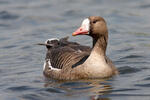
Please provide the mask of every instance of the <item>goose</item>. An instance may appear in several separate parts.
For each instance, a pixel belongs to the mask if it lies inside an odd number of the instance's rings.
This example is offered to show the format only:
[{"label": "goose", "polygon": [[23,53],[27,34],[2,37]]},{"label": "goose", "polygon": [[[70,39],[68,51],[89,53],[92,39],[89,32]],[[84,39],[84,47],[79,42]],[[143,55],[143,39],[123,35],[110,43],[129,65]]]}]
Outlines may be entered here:
[{"label": "goose", "polygon": [[92,48],[87,46],[80,45],[79,43],[67,41],[69,37],[65,37],[60,39],[55,38],[49,39],[44,43],[38,44],[41,45],[45,45],[47,49],[46,57],[45,60],[43,68],[43,73],[45,77],[60,80],[68,80],[87,79],[91,79],[108,78],[118,74],[118,70],[117,69],[110,59],[106,56],[106,51],[108,40],[108,32],[106,22],[103,17],[97,16],[91,16],[85,19],[84,19],[82,23],[80,28],[79,28],[74,32],[72,34],[73,36],[82,35],[87,35],[93,38],[93,44]]}]

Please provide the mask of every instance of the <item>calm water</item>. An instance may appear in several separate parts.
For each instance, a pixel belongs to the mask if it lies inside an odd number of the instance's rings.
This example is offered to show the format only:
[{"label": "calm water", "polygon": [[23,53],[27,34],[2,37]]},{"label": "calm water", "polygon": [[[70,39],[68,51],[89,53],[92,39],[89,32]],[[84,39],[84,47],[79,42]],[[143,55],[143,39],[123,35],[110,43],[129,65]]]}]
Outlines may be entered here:
[{"label": "calm water", "polygon": [[[69,100],[129,100],[150,100],[150,0],[58,0],[0,0],[0,100]],[[91,39],[86,36],[82,36],[72,37],[71,33],[79,27],[83,19],[92,15],[97,15],[101,16],[105,18],[107,22],[109,30],[109,44],[107,50],[107,55],[112,59],[116,66],[120,71],[120,75],[106,80],[90,80],[70,81],[66,82],[50,80],[46,80],[43,76],[42,72],[42,68],[45,56],[46,51],[45,47],[35,45],[36,43],[43,42],[47,39],[55,37],[60,38],[66,36],[70,36],[70,40],[78,42],[85,45],[91,45]]]}]

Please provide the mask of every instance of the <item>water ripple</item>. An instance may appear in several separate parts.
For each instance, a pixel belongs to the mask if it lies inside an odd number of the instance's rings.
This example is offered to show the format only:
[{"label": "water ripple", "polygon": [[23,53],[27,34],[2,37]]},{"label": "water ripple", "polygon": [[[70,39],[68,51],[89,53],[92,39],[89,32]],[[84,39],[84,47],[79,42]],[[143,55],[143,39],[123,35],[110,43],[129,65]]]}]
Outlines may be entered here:
[{"label": "water ripple", "polygon": [[148,96],[149,98],[150,94],[137,94],[139,93],[135,94],[137,93],[133,94],[135,93],[128,94],[124,94],[118,93],[120,94],[111,94],[111,96],[116,96],[114,97],[118,96],[120,97],[124,96],[128,96],[126,97],[131,96],[135,96],[139,97],[144,96],[142,97]]},{"label": "water ripple", "polygon": [[6,89],[9,90],[16,92],[20,92],[30,90],[34,90],[36,88],[32,88],[28,86],[18,86],[14,87],[10,87]]},{"label": "water ripple", "polygon": [[39,91],[45,91],[51,93],[66,93],[64,91],[59,88],[55,88],[49,87],[48,88],[44,88]]},{"label": "water ripple", "polygon": [[38,94],[26,94],[19,97],[21,97],[21,98],[29,100],[43,100],[43,98]]},{"label": "water ripple", "polygon": [[150,8],[150,4],[143,4],[145,5],[141,5],[138,7],[145,9]]},{"label": "water ripple", "polygon": [[132,89],[122,88],[117,90],[113,90],[111,91],[118,92],[130,91],[141,90],[139,89]]},{"label": "water ripple", "polygon": [[132,47],[129,48],[125,48],[120,50],[116,50],[121,53],[121,52],[125,53],[123,52],[128,52],[132,50],[134,50],[134,48]]},{"label": "water ripple", "polygon": [[138,55],[130,55],[126,56],[119,59],[127,59],[132,58],[130,59],[135,58],[144,58],[144,56]]},{"label": "water ripple", "polygon": [[[150,8],[149,0],[80,0],[60,0],[62,1],[54,0],[0,0],[0,69],[0,74],[1,78],[0,87],[0,99],[5,100],[45,100],[49,99],[54,100],[85,100],[89,99],[96,100],[119,100],[123,98],[127,99],[144,100],[149,100],[150,91],[149,86],[150,76],[149,72],[150,68],[150,58],[149,54],[150,44],[150,20],[150,16],[149,12]],[[82,20],[87,17],[92,15],[96,15],[104,17],[107,23],[109,31],[109,44],[107,53],[108,53],[111,60],[115,61],[115,65],[121,73],[115,77],[109,79],[99,80],[90,80],[68,81],[59,82],[51,80],[45,83],[45,79],[42,73],[43,62],[45,57],[46,49],[43,47],[32,45],[43,41],[43,43],[46,39],[54,37],[61,38],[69,35],[80,26]],[[88,45],[92,44],[91,39],[86,36],[81,36],[77,37],[71,37],[69,41],[74,41],[78,42],[82,44]]]},{"label": "water ripple", "polygon": [[4,20],[13,19],[11,20],[16,19],[20,16],[13,14],[12,14],[6,11],[1,11],[0,14],[0,19]]},{"label": "water ripple", "polygon": [[11,49],[17,47],[17,45],[8,45],[1,48],[5,49]]},{"label": "water ripple", "polygon": [[136,84],[133,86],[144,87],[150,87],[150,83],[146,84]]},{"label": "water ripple", "polygon": [[66,82],[60,85],[63,87],[67,87],[70,86],[75,87],[80,86],[84,86],[90,84],[88,81],[88,83],[84,82]]},{"label": "water ripple", "polygon": [[136,73],[142,70],[138,68],[134,68],[129,66],[122,66],[124,67],[120,67],[119,70],[120,74],[127,74]]},{"label": "water ripple", "polygon": [[150,80],[150,77],[148,77],[143,80]]}]

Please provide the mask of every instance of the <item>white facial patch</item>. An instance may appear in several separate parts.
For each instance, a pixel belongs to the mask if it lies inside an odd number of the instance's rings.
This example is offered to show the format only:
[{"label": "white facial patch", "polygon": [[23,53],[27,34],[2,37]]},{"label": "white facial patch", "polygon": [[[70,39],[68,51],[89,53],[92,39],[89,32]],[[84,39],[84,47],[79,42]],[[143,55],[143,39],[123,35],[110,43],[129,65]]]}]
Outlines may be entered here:
[{"label": "white facial patch", "polygon": [[82,27],[87,30],[89,31],[90,25],[90,20],[87,18],[83,20],[81,27]]}]

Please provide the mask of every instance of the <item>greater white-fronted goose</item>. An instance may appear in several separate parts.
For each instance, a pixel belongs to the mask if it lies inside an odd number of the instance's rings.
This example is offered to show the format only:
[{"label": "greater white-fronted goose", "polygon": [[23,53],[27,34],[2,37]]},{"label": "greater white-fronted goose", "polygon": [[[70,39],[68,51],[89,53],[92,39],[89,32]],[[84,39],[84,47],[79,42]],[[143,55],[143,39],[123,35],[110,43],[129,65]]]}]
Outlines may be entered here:
[{"label": "greater white-fronted goose", "polygon": [[72,34],[73,36],[78,35],[87,35],[92,37],[93,39],[93,46],[92,48],[78,44],[78,43],[68,41],[68,37],[60,39],[60,40],[55,38],[51,39],[48,39],[45,43],[40,45],[46,45],[47,49],[46,59],[45,60],[43,72],[46,77],[61,80],[67,80],[82,79],[86,79],[105,78],[110,77],[118,73],[117,69],[116,69],[111,60],[107,57],[105,53],[106,51],[108,39],[108,32],[105,20],[101,17],[97,16],[92,16],[82,21],[82,26],[78,29]]}]

